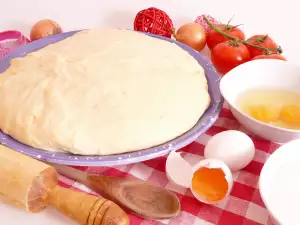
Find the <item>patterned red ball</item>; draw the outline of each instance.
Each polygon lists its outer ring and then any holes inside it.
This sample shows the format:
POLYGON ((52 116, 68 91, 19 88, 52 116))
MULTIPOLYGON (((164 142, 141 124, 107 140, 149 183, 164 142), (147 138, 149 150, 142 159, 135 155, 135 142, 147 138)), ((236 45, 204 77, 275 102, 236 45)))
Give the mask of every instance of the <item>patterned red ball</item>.
POLYGON ((166 37, 171 38, 173 30, 173 23, 169 16, 163 11, 159 9, 152 7, 151 8, 145 9, 140 11, 136 16, 134 22, 134 30, 159 35, 166 37))

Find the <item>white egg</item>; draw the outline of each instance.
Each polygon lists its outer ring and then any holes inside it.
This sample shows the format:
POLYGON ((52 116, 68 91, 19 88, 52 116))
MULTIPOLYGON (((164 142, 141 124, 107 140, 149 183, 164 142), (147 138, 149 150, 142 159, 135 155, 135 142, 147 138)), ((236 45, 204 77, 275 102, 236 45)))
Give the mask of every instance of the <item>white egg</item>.
POLYGON ((239 131, 233 130, 229 130, 217 134, 210 139, 205 148, 204 153, 205 158, 214 159, 218 159, 222 161, 234 172, 242 169, 245 167, 253 160, 255 152, 255 147, 253 142, 251 138, 245 134, 239 131))
POLYGON ((215 204, 219 203, 224 200, 228 196, 231 191, 233 183, 232 173, 231 172, 229 168, 225 163, 220 160, 216 159, 206 159, 202 160, 197 164, 193 167, 193 173, 194 173, 201 168, 205 167, 211 169, 213 168, 220 169, 224 172, 225 178, 227 182, 228 186, 228 188, 225 196, 221 199, 217 201, 209 201, 207 198, 207 196, 201 195, 195 190, 192 183, 194 182, 192 180, 191 183, 191 191, 196 198, 200 201, 207 204, 215 204))

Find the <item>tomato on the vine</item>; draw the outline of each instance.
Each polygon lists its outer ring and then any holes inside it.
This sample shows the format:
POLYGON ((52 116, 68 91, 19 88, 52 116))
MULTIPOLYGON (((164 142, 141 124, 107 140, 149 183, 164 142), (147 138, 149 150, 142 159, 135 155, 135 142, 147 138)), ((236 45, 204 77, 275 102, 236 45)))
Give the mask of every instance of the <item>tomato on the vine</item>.
POLYGON ((229 41, 224 42, 220 43, 216 46, 215 46, 211 52, 211 59, 213 64, 218 72, 224 75, 225 74, 235 67, 248 61, 251 59, 250 56, 249 52, 247 48, 244 44, 238 43, 234 43, 234 44, 229 41))
MULTIPOLYGON (((206 42, 207 40, 207 45, 211 51, 217 44, 227 41, 226 40, 228 39, 220 33, 212 29, 207 33, 206 42)), ((220 29, 225 33, 230 35, 231 36, 240 39, 238 40, 243 40, 245 39, 245 35, 243 31, 237 27, 236 26, 221 24, 217 25, 214 26, 220 29)))
MULTIPOLYGON (((275 49, 278 49, 279 46, 268 36, 266 35, 255 35, 246 40, 248 43, 253 45, 265 48, 272 48, 275 50, 270 52, 274 54, 278 53, 279 52, 275 49)), ((264 55, 264 50, 247 45, 247 47, 249 51, 252 58, 259 55, 264 55)))
POLYGON ((279 54, 272 54, 270 55, 260 55, 256 56, 251 60, 264 59, 275 59, 287 61, 285 57, 279 54))

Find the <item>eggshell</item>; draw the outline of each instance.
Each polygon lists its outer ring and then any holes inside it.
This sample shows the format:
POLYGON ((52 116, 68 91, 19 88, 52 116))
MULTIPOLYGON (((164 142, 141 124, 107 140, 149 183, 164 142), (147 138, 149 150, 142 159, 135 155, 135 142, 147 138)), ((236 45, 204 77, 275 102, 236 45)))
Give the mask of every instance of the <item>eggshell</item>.
POLYGON ((193 170, 192 166, 181 157, 180 153, 175 152, 177 151, 172 151, 169 155, 166 162, 166 173, 169 180, 178 185, 182 187, 189 188, 190 186, 193 174, 193 170))
POLYGON ((197 163, 193 168, 193 173, 197 171, 198 169, 203 167, 210 168, 217 168, 222 169, 225 175, 225 179, 227 180, 228 186, 228 190, 226 195, 223 199, 219 201, 209 202, 202 196, 196 193, 193 189, 192 183, 192 179, 191 178, 190 185, 192 194, 200 201, 207 204, 216 204, 222 202, 228 196, 231 191, 233 183, 232 173, 231 172, 229 168, 225 163, 220 160, 216 159, 205 159, 197 163))
POLYGON ((239 131, 233 130, 229 130, 217 134, 210 139, 205 148, 204 153, 205 158, 211 158, 218 159, 222 161, 230 168, 232 172, 240 170, 247 166, 254 158, 255 151, 255 147, 253 142, 251 138, 245 134, 239 131))

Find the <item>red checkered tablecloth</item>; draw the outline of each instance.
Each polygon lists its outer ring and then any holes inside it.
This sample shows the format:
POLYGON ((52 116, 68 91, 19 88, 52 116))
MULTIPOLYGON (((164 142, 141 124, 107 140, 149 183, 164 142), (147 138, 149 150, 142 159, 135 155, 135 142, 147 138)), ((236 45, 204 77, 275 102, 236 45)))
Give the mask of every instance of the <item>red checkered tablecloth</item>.
MULTIPOLYGON (((192 164, 196 163, 203 158, 204 147, 209 139, 214 135, 222 131, 230 129, 240 130, 250 135, 255 144, 256 152, 254 160, 243 170, 233 174, 234 184, 230 196, 220 204, 216 205, 206 205, 196 200, 192 195, 189 189, 181 188, 171 183, 168 179, 165 172, 165 167, 166 157, 162 157, 140 163, 110 167, 80 167, 79 169, 111 176, 126 177, 132 177, 150 182, 154 184, 167 188, 177 194, 181 204, 181 212, 178 217, 167 220, 153 221, 148 221, 129 214, 131 225, 161 225, 165 224, 174 225, 259 225, 268 225, 272 224, 267 211, 261 199, 258 187, 258 181, 260 172, 268 156, 277 149, 280 145, 258 138, 248 133, 234 118, 229 109, 225 106, 221 112, 220 117, 211 129, 210 129, 197 140, 181 150, 185 159, 192 164)), ((81 184, 60 175, 60 183, 62 186, 89 192, 90 190, 81 184)))

